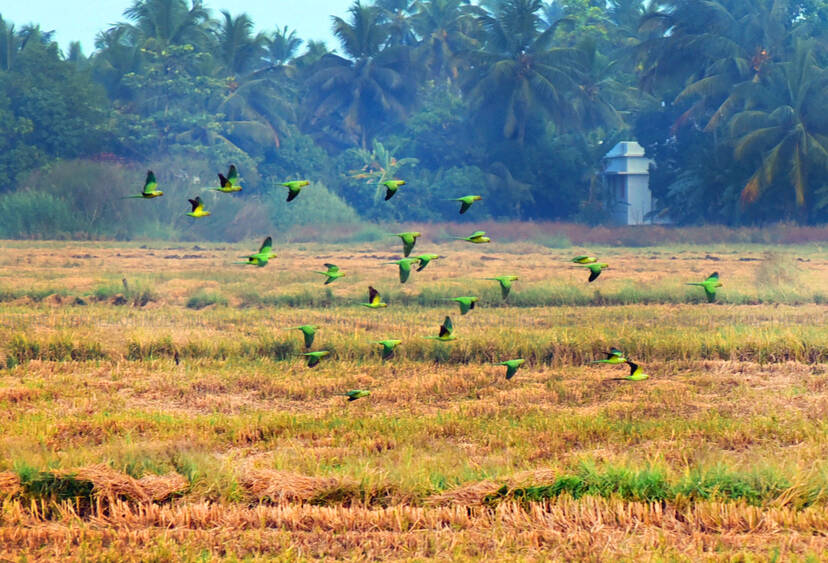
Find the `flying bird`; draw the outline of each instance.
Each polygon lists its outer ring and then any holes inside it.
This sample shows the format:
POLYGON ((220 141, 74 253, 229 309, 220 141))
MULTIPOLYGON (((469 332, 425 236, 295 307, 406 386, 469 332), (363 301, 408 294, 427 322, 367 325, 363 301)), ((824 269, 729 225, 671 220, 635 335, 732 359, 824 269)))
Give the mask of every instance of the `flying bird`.
POLYGON ((319 326, 313 325, 300 325, 302 326, 291 327, 286 330, 299 330, 303 333, 304 339, 304 344, 306 348, 310 348, 312 345, 319 326))
POLYGON ((520 278, 518 276, 510 275, 503 275, 490 278, 485 278, 485 279, 499 282, 501 289, 502 299, 506 299, 510 292, 512 286, 512 282, 516 281, 520 278))
POLYGON ((450 300, 457 302, 460 308, 461 315, 465 315, 469 310, 475 309, 475 304, 480 298, 473 296, 461 296, 459 297, 451 298, 450 300))
POLYGON ((218 175, 220 184, 220 188, 210 188, 214 191, 217 191, 225 193, 229 193, 242 191, 242 187, 240 183, 238 172, 235 165, 231 164, 228 173, 227 177, 220 173, 218 175))
POLYGON ((424 338, 430 339, 434 339, 442 341, 450 341, 456 339, 456 337, 453 333, 453 326, 450 317, 446 316, 444 321, 440 328, 438 336, 427 336, 424 338))
POLYGON ((383 308, 388 306, 387 303, 382 302, 382 298, 377 290, 370 286, 369 287, 369 296, 368 303, 362 303, 363 306, 371 308, 383 308))
POLYGON ((354 401, 361 398, 369 396, 372 392, 368 390, 350 390, 346 392, 339 395, 348 397, 348 401, 354 401))
POLYGON ((204 217, 208 216, 212 213, 204 210, 204 206, 203 202, 199 196, 195 196, 197 198, 188 200, 192 207, 192 211, 186 214, 189 216, 196 218, 204 217))
POLYGON ((507 366, 506 375, 506 379, 508 380, 512 378, 515 374, 519 368, 525 361, 525 359, 513 359, 497 363, 494 365, 507 366))
POLYGON ((580 255, 573 258, 572 262, 579 264, 588 264, 596 262, 597 258, 585 255, 580 255))
POLYGON ((588 279, 588 282, 592 282, 600 276, 601 272, 609 267, 609 265, 605 263, 596 263, 584 264, 580 264, 583 266, 589 268, 591 273, 588 279))
POLYGON ((464 214, 471 206, 474 202, 482 199, 482 196, 478 195, 467 195, 462 197, 450 199, 449 201, 453 201, 460 202, 461 206, 459 212, 460 214, 464 214))
POLYGON ((708 302, 714 302, 716 295, 716 288, 724 286, 719 280, 719 276, 718 272, 713 272, 709 277, 702 282, 691 282, 686 284, 689 285, 700 286, 704 289, 708 302))
POLYGON ((136 198, 149 199, 162 196, 164 192, 157 189, 157 181, 153 171, 149 170, 147 173, 143 189, 139 194, 127 196, 124 198, 136 198))
POLYGON ((376 341, 373 343, 378 344, 383 346, 382 355, 382 359, 385 360, 392 358, 394 355, 396 346, 400 344, 402 341, 398 339, 388 339, 386 340, 376 341))
POLYGON ((307 367, 312 368, 319 364, 322 358, 329 355, 331 353, 328 351, 316 351, 314 352, 308 352, 303 355, 307 357, 307 367))
POLYGON ((476 231, 471 235, 467 237, 454 237, 454 238, 477 244, 486 243, 490 243, 491 239, 486 236, 486 231, 476 231))
POLYGON ((394 264, 398 265, 399 269, 399 278, 401 283, 405 283, 410 276, 412 264, 416 263, 418 258, 404 258, 399 260, 387 263, 390 264, 394 264))
POLYGON ((236 262, 238 263, 262 267, 266 265, 270 259, 274 258, 278 255, 272 252, 272 237, 268 236, 263 242, 258 252, 254 254, 242 257, 248 260, 245 262, 236 262))
POLYGON ((388 180, 381 183, 386 187, 386 192, 385 199, 386 201, 392 198, 396 193, 400 186, 407 184, 402 180, 388 180))
POLYGON ((288 188, 289 192, 286 201, 289 202, 296 198, 299 194, 302 188, 303 187, 309 185, 310 182, 306 180, 295 180, 281 183, 281 185, 288 188))
POLYGON ((346 275, 344 274, 337 265, 330 263, 325 263, 324 265, 328 270, 324 272, 320 271, 315 272, 327 276, 327 278, 324 284, 327 285, 346 275))
POLYGON ((609 352, 605 352, 607 358, 590 362, 592 363, 600 363, 615 364, 619 364, 627 362, 623 352, 613 347, 609 352))
POLYGON ((419 262, 419 266, 416 271, 421 271, 433 260, 441 258, 441 256, 434 254, 423 254, 416 257, 419 262))
POLYGON ((638 381, 643 380, 649 378, 649 375, 643 373, 640 367, 636 364, 626 359, 626 363, 630 366, 630 375, 623 377, 609 379, 612 380, 621 380, 638 381))
POLYGON ((421 232, 402 232, 394 235, 400 237, 403 243, 404 256, 408 257, 416 243, 416 239, 421 236, 421 232))

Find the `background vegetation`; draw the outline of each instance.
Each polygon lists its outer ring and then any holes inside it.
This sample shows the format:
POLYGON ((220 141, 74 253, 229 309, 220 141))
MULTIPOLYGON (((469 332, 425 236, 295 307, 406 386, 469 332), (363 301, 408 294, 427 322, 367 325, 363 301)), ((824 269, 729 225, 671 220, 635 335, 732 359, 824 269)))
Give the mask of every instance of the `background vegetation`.
POLYGON ((248 15, 212 11, 199 0, 135 0, 119 23, 98 33, 95 51, 87 57, 75 42, 64 53, 38 25, 17 26, 0 18, 0 184, 1 237, 194 237, 235 240, 265 230, 312 222, 355 223, 365 219, 435 221, 457 218, 455 205, 441 198, 473 192, 486 197, 476 208, 475 219, 604 221, 613 203, 600 183, 601 158, 618 139, 638 139, 657 163, 650 181, 660 210, 679 223, 755 224, 783 219, 804 224, 823 224, 828 216, 828 123, 824 109, 828 91, 828 4, 823 0, 677 0, 644 2, 640 0, 485 0, 383 0, 353 3, 346 18, 331 19, 339 45, 305 42, 285 26, 256 34, 248 15), (236 197, 222 196, 208 227, 185 222, 186 198, 211 185, 230 161, 242 169, 246 190, 236 197), (168 195, 147 205, 118 199, 140 188, 147 167, 154 169, 168 195), (279 181, 300 177, 312 179, 313 205, 300 198, 286 214, 279 181), (377 182, 394 175, 409 181, 401 196, 388 203, 379 202, 377 182))

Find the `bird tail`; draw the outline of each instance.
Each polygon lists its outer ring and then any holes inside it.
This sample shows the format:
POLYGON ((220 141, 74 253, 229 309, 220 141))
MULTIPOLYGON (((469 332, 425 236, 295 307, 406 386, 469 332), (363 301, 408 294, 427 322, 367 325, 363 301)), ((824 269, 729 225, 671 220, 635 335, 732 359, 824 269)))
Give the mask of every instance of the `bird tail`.
POLYGON ((688 285, 697 286, 701 286, 704 285, 700 282, 689 282, 685 284, 688 285))
POLYGON ((122 199, 129 199, 142 198, 145 196, 141 195, 129 195, 131 196, 126 196, 120 198, 122 199))

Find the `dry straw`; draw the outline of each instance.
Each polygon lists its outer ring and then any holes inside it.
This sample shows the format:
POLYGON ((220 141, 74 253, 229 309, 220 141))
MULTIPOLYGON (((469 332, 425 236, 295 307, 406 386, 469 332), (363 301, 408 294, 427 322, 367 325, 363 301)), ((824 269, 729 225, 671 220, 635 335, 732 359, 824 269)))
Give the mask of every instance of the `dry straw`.
POLYGON ((117 499, 124 499, 136 502, 157 502, 165 500, 177 493, 184 492, 189 485, 184 477, 176 473, 171 473, 162 476, 156 475, 150 475, 137 479, 117 471, 103 464, 98 464, 74 469, 57 470, 52 473, 57 477, 71 477, 79 481, 87 481, 93 484, 93 494, 111 502, 117 499))
POLYGON ((326 496, 336 491, 356 489, 356 483, 329 477, 311 477, 286 471, 255 469, 247 472, 241 476, 240 482, 251 495, 259 501, 277 503, 310 501, 315 498, 326 496))

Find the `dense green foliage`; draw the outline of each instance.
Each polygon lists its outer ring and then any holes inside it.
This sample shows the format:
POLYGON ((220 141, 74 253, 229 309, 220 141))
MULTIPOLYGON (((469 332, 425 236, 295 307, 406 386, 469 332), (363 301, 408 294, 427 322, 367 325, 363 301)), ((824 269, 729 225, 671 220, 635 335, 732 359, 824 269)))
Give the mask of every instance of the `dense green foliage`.
POLYGON ((617 140, 637 138, 657 164, 650 181, 659 209, 678 223, 760 223, 782 219, 814 224, 828 221, 828 114, 823 110, 828 93, 828 3, 824 0, 608 0, 486 0, 398 0, 354 1, 346 18, 332 18, 337 50, 314 41, 306 44, 286 27, 257 34, 247 14, 213 13, 199 0, 137 0, 123 13, 126 21, 101 32, 89 58, 74 44, 63 54, 48 34, 31 25, 19 29, 0 17, 0 207, 9 220, 0 224, 0 236, 198 236, 233 239, 302 223, 458 219, 456 205, 443 199, 473 193, 484 195, 473 217, 605 222, 613 205, 600 180, 602 157, 617 140), (230 161, 242 169, 244 192, 207 201, 217 208, 208 227, 187 225, 185 199, 212 185, 230 161), (141 203, 119 199, 141 188, 145 168, 154 167, 168 196, 152 203, 154 214, 132 213, 141 203), (282 180, 308 177, 318 200, 284 216, 282 180), (397 198, 383 203, 380 182, 397 176, 408 181, 397 198), (321 207, 330 209, 324 218, 314 216, 321 207))

